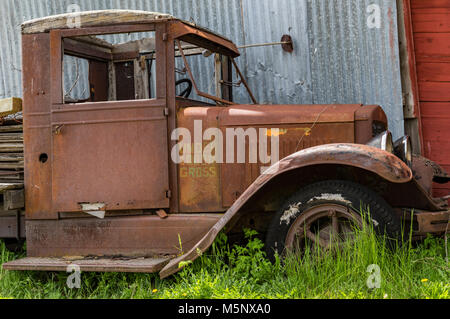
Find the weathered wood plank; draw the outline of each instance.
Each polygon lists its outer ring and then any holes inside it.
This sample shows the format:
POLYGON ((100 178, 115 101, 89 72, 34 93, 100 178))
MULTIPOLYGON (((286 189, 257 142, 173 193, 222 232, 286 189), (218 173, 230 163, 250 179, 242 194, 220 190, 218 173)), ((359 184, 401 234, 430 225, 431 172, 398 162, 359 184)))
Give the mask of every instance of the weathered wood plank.
POLYGON ((115 66, 113 62, 109 62, 108 65, 108 83, 109 81, 108 90, 108 101, 115 101, 117 100, 116 87, 116 77, 115 66))
POLYGON ((415 9, 413 16, 413 26, 414 32, 450 32, 450 8, 445 9, 443 8, 439 8, 437 9, 415 9))
POLYGON ((411 5, 412 9, 429 8, 450 8, 450 2, 447 0, 411 0, 411 5))
POLYGON ((23 152, 23 147, 24 149, 23 143, 0 143, 0 152, 23 152))
POLYGON ((144 38, 142 39, 128 42, 114 45, 112 51, 113 54, 127 53, 132 52, 136 52, 136 54, 143 53, 154 52, 155 50, 155 39, 153 38, 144 38))
POLYGON ((105 48, 112 50, 113 46, 113 45, 106 41, 95 36, 80 36, 76 37, 73 37, 73 39, 77 41, 82 42, 100 47, 105 48))
POLYGON ((416 52, 417 57, 428 57, 432 56, 441 57, 450 57, 450 33, 415 33, 414 37, 416 52))
POLYGON ((445 118, 449 118, 450 120, 450 102, 421 102, 421 113, 423 117, 445 118))
POLYGON ((3 182, 8 183, 23 182, 23 180, 24 176, 23 171, 5 170, 0 170, 0 181, 3 182))
POLYGON ((450 102, 450 82, 419 82, 420 101, 433 102, 450 102))
POLYGON ((149 273, 154 273, 159 271, 168 263, 171 257, 165 256, 163 257, 127 259, 125 260, 101 258, 103 259, 80 259, 80 257, 70 258, 57 258, 27 257, 18 259, 2 264, 3 269, 10 270, 31 270, 38 271, 42 270, 53 271, 67 271, 67 266, 70 264, 76 264, 80 267, 81 271, 88 272, 88 271, 97 272, 132 272, 136 273, 140 272, 149 273))
POLYGON ((23 169, 24 167, 24 162, 0 162, 0 169, 23 169))
POLYGON ((23 132, 23 125, 0 125, 0 133, 7 132, 23 132))
POLYGON ((84 27, 90 27, 126 23, 146 23, 157 20, 174 18, 167 14, 134 10, 99 10, 97 11, 86 11, 78 13, 66 13, 27 21, 22 24, 22 34, 33 33, 46 32, 52 29, 65 29, 69 27, 67 22, 72 20, 75 17, 79 18, 80 24, 84 27))
POLYGON ((0 162, 19 162, 24 160, 24 156, 23 153, 0 153, 0 162))
POLYGON ((111 49, 107 49, 102 47, 95 46, 91 44, 87 44, 83 42, 77 41, 69 38, 65 38, 63 42, 65 54, 77 56, 86 57, 93 59, 97 59, 109 61, 112 57, 111 53, 111 49))
POLYGON ((2 192, 6 190, 19 189, 24 187, 24 184, 22 183, 0 183, 0 192, 2 192))
POLYGON ((140 60, 136 59, 134 61, 134 81, 135 93, 136 99, 148 99, 149 97, 149 92, 148 88, 149 86, 148 75, 147 64, 146 66, 145 56, 142 56, 140 60))
POLYGON ((4 192, 3 197, 3 201, 4 207, 3 205, 4 210, 11 210, 23 208, 25 205, 24 195, 24 191, 23 189, 20 189, 16 190, 8 190, 4 192))
MULTIPOLYGON (((17 220, 17 210, 0 210, 0 217, 2 217, 2 225, 5 221, 4 217, 15 217, 13 218, 17 220)), ((3 206, 3 205, 0 201, 0 208, 4 207, 3 206)), ((16 227, 13 227, 13 229, 16 229, 16 227)), ((0 233, 1 235, 1 231, 0 229, 0 233)), ((14 226, 16 225, 15 223, 14 226)), ((5 231, 4 229, 3 231, 5 231)))
POLYGON ((15 133, 4 133, 0 134, 0 143, 4 143, 9 141, 16 142, 23 142, 23 133, 17 133, 13 132, 15 133))
POLYGON ((22 101, 20 98, 12 97, 13 98, 0 99, 0 115, 1 117, 16 113, 22 111, 22 101))
POLYGON ((421 81, 446 82, 450 82, 450 63, 417 63, 418 80, 421 81))

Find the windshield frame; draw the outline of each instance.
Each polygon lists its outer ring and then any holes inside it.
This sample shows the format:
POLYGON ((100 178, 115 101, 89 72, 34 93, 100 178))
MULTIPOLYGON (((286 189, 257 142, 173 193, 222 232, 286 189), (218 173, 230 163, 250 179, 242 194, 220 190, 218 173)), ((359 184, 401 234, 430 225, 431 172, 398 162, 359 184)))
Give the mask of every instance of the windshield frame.
MULTIPOLYGON (((182 47, 181 40, 177 38, 175 41, 177 48, 178 52, 180 52, 182 58, 187 72, 191 81, 192 81, 193 87, 197 95, 214 101, 216 104, 227 105, 235 105, 236 103, 231 101, 220 98, 201 91, 199 90, 195 80, 183 49, 182 47)), ((254 104, 258 104, 246 81, 233 57, 228 56, 232 63, 241 81, 244 85, 253 103, 254 104)), ((213 52, 209 51, 212 53, 219 53, 217 52, 213 52)), ((188 43, 188 41, 183 41, 188 43)))

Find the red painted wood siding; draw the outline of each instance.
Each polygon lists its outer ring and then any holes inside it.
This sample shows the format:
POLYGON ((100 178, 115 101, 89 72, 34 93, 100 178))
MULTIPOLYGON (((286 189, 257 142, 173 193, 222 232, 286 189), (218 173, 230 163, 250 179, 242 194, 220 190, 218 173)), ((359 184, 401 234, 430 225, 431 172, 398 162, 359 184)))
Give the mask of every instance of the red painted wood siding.
MULTIPOLYGON (((450 172, 450 0, 411 0, 412 22, 413 27, 416 62, 423 136, 425 156, 437 162, 450 172)), ((450 194, 450 185, 435 185, 435 195, 440 196, 450 194)))

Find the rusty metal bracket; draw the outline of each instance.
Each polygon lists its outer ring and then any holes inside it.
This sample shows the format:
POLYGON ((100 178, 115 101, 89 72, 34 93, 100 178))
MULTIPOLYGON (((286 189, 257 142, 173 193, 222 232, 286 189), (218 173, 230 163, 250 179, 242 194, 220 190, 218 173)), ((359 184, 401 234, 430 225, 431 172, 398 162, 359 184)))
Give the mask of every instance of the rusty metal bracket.
POLYGON ((446 211, 438 212, 428 212, 424 211, 414 212, 414 216, 418 223, 418 230, 414 232, 414 235, 420 236, 425 235, 428 233, 439 234, 443 234, 448 230, 448 226, 450 222, 450 210, 446 211))
POLYGON ((293 47, 293 42, 291 36, 285 34, 285 35, 282 36, 281 41, 277 42, 273 42, 263 43, 244 45, 238 46, 239 49, 244 49, 256 47, 271 46, 281 45, 282 49, 288 53, 292 53, 294 48, 293 47))
POLYGON ((220 79, 220 83, 223 85, 235 87, 241 87, 239 86, 243 83, 242 82, 240 79, 238 82, 232 82, 221 80, 220 79))
POLYGON ((159 210, 157 210, 156 213, 161 219, 164 219, 168 217, 168 214, 164 211, 166 210, 161 209, 159 210))

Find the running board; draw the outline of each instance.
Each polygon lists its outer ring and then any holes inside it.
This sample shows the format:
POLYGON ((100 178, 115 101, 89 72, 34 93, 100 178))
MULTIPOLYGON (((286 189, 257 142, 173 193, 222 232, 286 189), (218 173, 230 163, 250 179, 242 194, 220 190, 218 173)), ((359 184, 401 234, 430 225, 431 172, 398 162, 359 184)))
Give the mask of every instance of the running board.
POLYGON ((76 259, 64 258, 26 257, 5 263, 1 266, 6 270, 23 270, 46 271, 64 271, 73 270, 73 267, 68 268, 69 265, 75 265, 79 266, 81 271, 90 272, 121 272, 144 273, 154 273, 160 271, 173 257, 141 258, 135 258, 131 259, 121 258, 99 258, 97 259, 91 258, 76 259))

